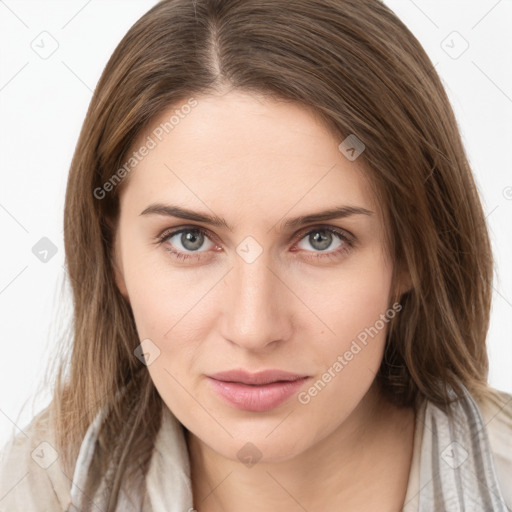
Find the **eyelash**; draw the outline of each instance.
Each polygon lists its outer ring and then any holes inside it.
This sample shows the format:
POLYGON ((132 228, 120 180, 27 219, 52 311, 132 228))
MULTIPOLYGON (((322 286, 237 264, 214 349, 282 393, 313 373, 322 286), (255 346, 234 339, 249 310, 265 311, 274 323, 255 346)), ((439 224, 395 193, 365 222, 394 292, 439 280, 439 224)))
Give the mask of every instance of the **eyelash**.
MULTIPOLYGON (((310 234, 317 232, 328 232, 338 236, 344 244, 335 250, 323 253, 318 252, 316 256, 309 256, 306 258, 321 259, 336 259, 349 252, 353 248, 354 243, 344 230, 332 227, 319 226, 299 234, 293 241, 294 244, 300 241, 310 234)), ((155 242, 158 246, 164 244, 164 242, 178 234, 189 231, 195 231, 207 236, 210 240, 214 237, 209 236, 209 230, 195 226, 185 227, 175 230, 165 230, 162 234, 157 236, 155 242)), ((179 260, 187 260, 194 259, 198 260, 202 257, 201 253, 205 251, 188 254, 171 248, 171 246, 167 246, 163 248, 175 258, 179 260)))

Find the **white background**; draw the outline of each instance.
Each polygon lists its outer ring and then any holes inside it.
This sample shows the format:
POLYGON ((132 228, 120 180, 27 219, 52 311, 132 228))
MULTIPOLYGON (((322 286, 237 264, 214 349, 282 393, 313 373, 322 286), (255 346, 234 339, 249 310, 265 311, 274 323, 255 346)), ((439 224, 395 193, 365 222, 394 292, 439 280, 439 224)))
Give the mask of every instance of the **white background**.
MULTIPOLYGON (((44 1, 0 0, 0 230, 1 236, 0 269, 0 319, 2 355, 0 359, 0 446, 12 431, 25 426, 33 415, 49 401, 47 386, 38 397, 34 393, 41 385, 56 340, 71 315, 71 299, 66 287, 61 296, 61 287, 64 281, 62 219, 67 174, 78 135, 94 88, 109 57, 130 26, 156 2, 152 0, 80 0, 44 1), (43 237, 49 238, 57 248, 56 255, 43 264, 32 252, 32 247, 43 237), (44 36, 46 49, 59 45, 52 55, 43 60, 33 49, 44 36)), ((491 385, 512 393, 512 229, 512 157, 510 149, 512 138, 512 4, 510 0, 447 1, 443 0, 386 0, 390 6, 421 42, 442 78, 455 111, 483 200, 497 265, 491 325, 488 338, 491 385), (467 45, 467 51, 454 58, 467 45)))

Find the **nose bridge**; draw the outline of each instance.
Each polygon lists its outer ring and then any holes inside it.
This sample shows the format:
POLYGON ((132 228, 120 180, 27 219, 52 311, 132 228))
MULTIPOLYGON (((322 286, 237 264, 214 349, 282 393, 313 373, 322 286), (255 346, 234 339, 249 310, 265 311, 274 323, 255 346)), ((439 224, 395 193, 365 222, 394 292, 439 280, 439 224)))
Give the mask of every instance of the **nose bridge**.
POLYGON ((255 261, 249 262, 238 256, 233 269, 226 278, 226 289, 227 299, 223 310, 225 317, 225 328, 224 337, 232 342, 253 350, 257 350, 278 339, 283 338, 285 334, 284 329, 286 321, 279 281, 270 269, 270 261, 264 252, 255 261))

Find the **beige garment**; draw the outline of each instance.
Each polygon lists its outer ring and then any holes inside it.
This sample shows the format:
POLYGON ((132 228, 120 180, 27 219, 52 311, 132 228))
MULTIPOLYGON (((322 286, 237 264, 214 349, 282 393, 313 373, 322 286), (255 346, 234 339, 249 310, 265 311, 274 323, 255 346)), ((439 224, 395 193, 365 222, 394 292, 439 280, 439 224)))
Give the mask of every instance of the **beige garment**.
POLYGON ((32 419, 28 427, 24 428, 22 432, 17 433, 2 449, 0 453, 0 512, 49 512, 66 511, 70 502, 70 489, 73 475, 65 475, 59 463, 58 455, 53 447, 56 446, 52 430, 49 426, 49 415, 47 407, 32 419))
MULTIPOLYGON (((73 475, 65 475, 59 463, 58 455, 54 450, 55 442, 49 424, 48 410, 46 408, 34 418, 23 433, 19 433, 0 451, 0 512, 48 512, 67 511, 71 502, 70 492, 73 475)), ((486 426, 492 453, 502 493, 508 507, 512 510, 512 395, 496 391, 493 399, 478 404, 486 426)), ((416 512, 419 506, 420 488, 420 468, 422 463, 427 464, 428 460, 420 460, 420 450, 424 444, 429 442, 430 436, 424 436, 423 418, 426 402, 420 408, 416 420, 413 458, 404 508, 404 512, 416 512)), ((166 479, 158 470, 164 457, 172 451, 183 454, 183 438, 177 435, 177 431, 169 428, 169 419, 175 418, 166 410, 167 419, 165 432, 160 432, 157 438, 150 474, 166 479)), ((190 483, 185 472, 183 478, 174 481, 179 485, 181 494, 186 495, 190 489, 190 483)), ((144 501, 143 512, 151 512, 159 507, 152 507, 147 496, 144 501)))

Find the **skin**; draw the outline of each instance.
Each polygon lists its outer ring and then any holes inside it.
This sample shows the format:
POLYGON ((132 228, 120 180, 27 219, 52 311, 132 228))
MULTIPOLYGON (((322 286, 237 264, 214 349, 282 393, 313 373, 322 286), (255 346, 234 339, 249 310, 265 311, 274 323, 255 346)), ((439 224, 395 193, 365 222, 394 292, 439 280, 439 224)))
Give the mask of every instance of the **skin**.
MULTIPOLYGON (((381 329, 308 404, 301 404, 295 395, 269 412, 242 411, 226 403, 211 387, 205 375, 240 367, 252 372, 272 368, 312 376, 300 391, 306 391, 346 351, 359 333, 374 324, 389 309, 393 266, 384 243, 385 225, 365 177, 362 160, 349 161, 338 149, 339 140, 308 110, 295 104, 230 90, 227 94, 196 97, 198 103, 133 170, 120 196, 121 211, 115 243, 116 281, 131 305, 141 340, 149 338, 161 352, 147 368, 165 404, 186 428, 195 508, 198 512, 354 510, 398 511, 403 506, 412 456, 414 411, 394 407, 384 399, 374 380, 383 356, 386 328, 381 329), (233 229, 158 214, 140 215, 152 203, 172 204, 224 218, 233 229), (362 207, 373 213, 306 224, 287 231, 280 229, 284 220, 340 206, 362 207), (205 238, 197 251, 177 234, 158 246, 156 236, 185 227, 205 229, 205 238), (328 227, 351 233, 352 244, 334 234, 323 251, 314 240, 316 230, 328 227), (247 236, 252 236, 263 252, 250 264, 235 251, 247 236), (248 468, 236 454, 249 441, 258 448, 262 459, 248 468), (193 256, 189 260, 176 259, 165 247, 193 256)), ((134 143, 132 151, 142 145, 155 126, 169 118, 175 107, 159 116, 134 143)))

